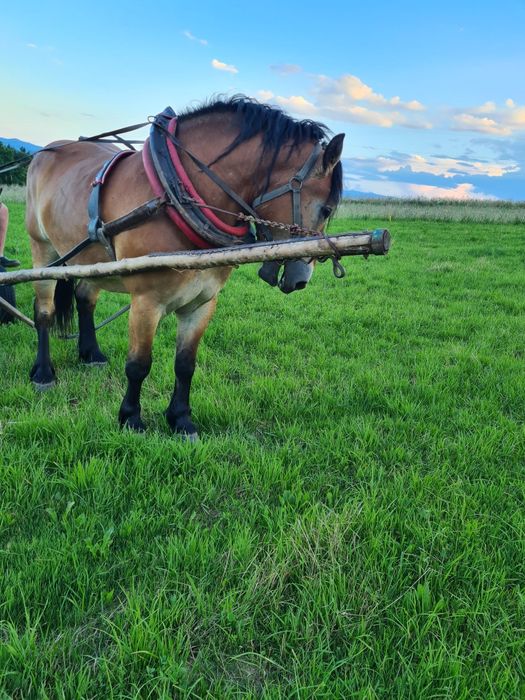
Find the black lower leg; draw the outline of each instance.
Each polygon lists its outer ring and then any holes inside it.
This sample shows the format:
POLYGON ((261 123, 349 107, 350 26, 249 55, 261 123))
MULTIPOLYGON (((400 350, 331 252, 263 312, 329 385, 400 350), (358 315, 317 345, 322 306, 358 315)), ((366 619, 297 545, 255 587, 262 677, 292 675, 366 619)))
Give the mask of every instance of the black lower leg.
POLYGON ((35 323, 38 340, 37 355, 30 373, 30 379, 37 388, 44 389, 54 385, 56 378, 55 371, 50 358, 49 335, 49 330, 52 320, 48 314, 39 314, 36 310, 35 315, 35 323))
POLYGON ((167 421, 174 432, 181 433, 193 436, 197 435, 197 430, 191 419, 191 412, 189 400, 191 384, 195 368, 195 353, 188 350, 183 350, 176 353, 175 366, 175 371, 176 379, 175 388, 170 403, 166 412, 167 421))
POLYGON ((149 372, 151 367, 151 358, 149 361, 131 360, 127 361, 125 370, 128 381, 128 387, 120 407, 119 414, 119 421, 121 426, 125 426, 140 432, 144 430, 145 426, 141 419, 140 393, 142 384, 149 372))
POLYGON ((107 360, 106 356, 102 353, 98 345, 94 322, 94 304, 82 297, 77 297, 77 307, 79 323, 79 333, 78 348, 80 361, 87 364, 105 364, 107 360))

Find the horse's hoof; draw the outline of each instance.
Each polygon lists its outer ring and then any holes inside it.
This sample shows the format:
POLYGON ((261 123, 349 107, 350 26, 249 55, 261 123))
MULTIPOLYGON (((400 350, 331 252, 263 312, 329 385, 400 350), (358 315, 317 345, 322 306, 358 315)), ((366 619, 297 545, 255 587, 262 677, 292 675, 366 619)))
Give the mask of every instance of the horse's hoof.
POLYGON ((108 360, 106 356, 99 350, 95 350, 79 356, 80 363, 84 365, 94 367, 103 366, 107 364, 108 360))
POLYGON ((34 381, 32 382, 34 387, 35 391, 40 392, 44 392, 54 387, 56 383, 56 379, 48 382, 36 382, 34 381))
POLYGON ((176 435, 180 440, 194 444, 198 442, 199 440, 199 436, 197 432, 190 433, 182 432, 178 432, 180 433, 175 433, 176 435))
POLYGON ((127 429, 134 432, 139 433, 144 433, 146 430, 146 426, 140 418, 130 418, 120 422, 121 429, 127 429))

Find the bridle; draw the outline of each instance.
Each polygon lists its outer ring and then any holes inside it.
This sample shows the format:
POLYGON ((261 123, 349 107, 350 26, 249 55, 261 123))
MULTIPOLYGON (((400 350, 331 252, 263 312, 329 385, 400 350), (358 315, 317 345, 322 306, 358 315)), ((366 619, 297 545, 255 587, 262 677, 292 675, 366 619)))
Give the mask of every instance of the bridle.
POLYGON ((319 155, 322 151, 322 147, 321 143, 317 142, 306 161, 299 171, 292 176, 288 182, 268 192, 263 193, 255 198, 251 205, 253 209, 257 209, 260 205, 277 198, 289 192, 292 194, 292 210, 293 224, 302 228, 301 192, 304 181, 308 179, 311 174, 319 155))

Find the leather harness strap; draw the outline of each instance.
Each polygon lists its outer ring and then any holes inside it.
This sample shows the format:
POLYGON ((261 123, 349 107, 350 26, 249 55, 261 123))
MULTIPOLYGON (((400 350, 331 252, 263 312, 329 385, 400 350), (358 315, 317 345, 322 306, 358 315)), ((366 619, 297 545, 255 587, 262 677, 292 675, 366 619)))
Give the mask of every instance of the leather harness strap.
MULTIPOLYGON (((293 225, 302 226, 301 200, 300 194, 304 182, 312 173, 313 169, 322 150, 322 146, 320 142, 315 143, 312 152, 300 170, 285 184, 269 192, 264 193, 256 198, 251 206, 245 201, 221 178, 182 144, 175 134, 173 126, 175 118, 175 113, 169 106, 153 120, 150 141, 150 153, 154 162, 157 175, 164 184, 170 184, 165 178, 166 166, 162 167, 159 161, 158 149, 163 150, 163 144, 154 136, 155 128, 164 133, 167 140, 190 157, 197 167, 203 172, 246 212, 251 216, 258 218, 255 209, 262 204, 289 192, 292 192, 292 207, 293 225)), ((180 185, 181 172, 172 167, 172 158, 170 157, 167 164, 167 170, 173 169, 178 177, 172 178, 172 188, 168 186, 166 190, 168 194, 175 195, 170 203, 175 207, 191 226, 195 226, 196 220, 202 220, 202 212, 198 212, 199 206, 195 206, 192 197, 188 198, 180 185), (183 203, 186 199, 186 206, 181 208, 178 204, 183 203), (190 214, 189 208, 194 209, 190 214)), ((258 232, 263 240, 273 240, 268 226, 259 224, 258 232)), ((224 245, 222 232, 214 232, 216 237, 213 245, 224 245)), ((197 230, 198 234, 209 240, 210 229, 207 224, 203 231, 197 230)), ((248 237, 240 240, 237 236, 229 238, 229 244, 241 242, 249 242, 248 237)))
POLYGON ((100 215, 100 200, 101 188, 104 183, 109 172, 116 162, 128 156, 133 154, 133 151, 119 151, 111 158, 105 162, 92 183, 92 188, 88 202, 88 214, 89 218, 88 229, 88 236, 91 241, 101 243, 104 247, 111 260, 116 260, 115 254, 110 240, 104 235, 103 222, 100 215))
POLYGON ((156 176, 165 191, 169 207, 173 208, 176 212, 197 235, 213 247, 229 246, 240 243, 252 243, 256 239, 250 227, 242 226, 238 228, 238 233, 234 233, 231 227, 214 217, 207 215, 200 205, 188 191, 183 182, 185 174, 179 161, 178 167, 174 162, 168 146, 168 141, 189 155, 193 162, 240 206, 252 215, 256 215, 255 211, 215 173, 180 143, 179 139, 170 131, 170 123, 173 129, 174 111, 168 107, 153 120, 149 141, 146 145, 143 160, 151 183, 151 176, 148 170, 148 160, 151 159, 156 176))

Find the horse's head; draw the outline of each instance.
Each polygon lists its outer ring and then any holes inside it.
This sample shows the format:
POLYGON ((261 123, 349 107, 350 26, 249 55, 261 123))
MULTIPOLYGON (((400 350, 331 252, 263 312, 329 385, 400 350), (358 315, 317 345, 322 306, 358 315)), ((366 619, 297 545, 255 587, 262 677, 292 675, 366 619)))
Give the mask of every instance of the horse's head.
MULTIPOLYGON (((345 134, 338 134, 323 148, 320 143, 305 142, 299 146, 293 145, 281 149, 282 156, 276 159, 271 178, 265 192, 254 200, 254 205, 259 211, 264 208, 263 218, 287 224, 294 224, 302 228, 322 232, 340 199, 342 186, 342 170, 340 161, 345 134)), ((259 277, 272 286, 278 286, 285 294, 305 288, 312 275, 315 262, 311 260, 300 259, 287 261, 283 264, 273 261, 264 263, 259 270, 259 277), (280 277, 281 267, 283 271, 280 277)), ((271 228, 272 237, 276 240, 288 238, 290 234, 286 229, 277 229, 271 228)))
MULTIPOLYGON (((280 240, 303 234, 301 228, 321 233, 340 199, 342 190, 342 169, 340 161, 345 134, 340 134, 329 140, 327 126, 311 120, 297 121, 276 107, 262 104, 241 94, 225 100, 220 99, 180 117, 180 136, 189 150, 198 149, 199 158, 221 178, 222 184, 199 166, 191 179, 197 191, 208 192, 212 202, 230 208, 233 200, 252 215, 255 209, 258 218, 291 226, 282 228, 257 223, 258 238, 280 240)), ((263 280, 287 293, 304 288, 311 277, 314 265, 311 260, 290 260, 283 264, 265 263, 259 273, 263 280)), ((236 224, 235 219, 227 224, 236 224)))

